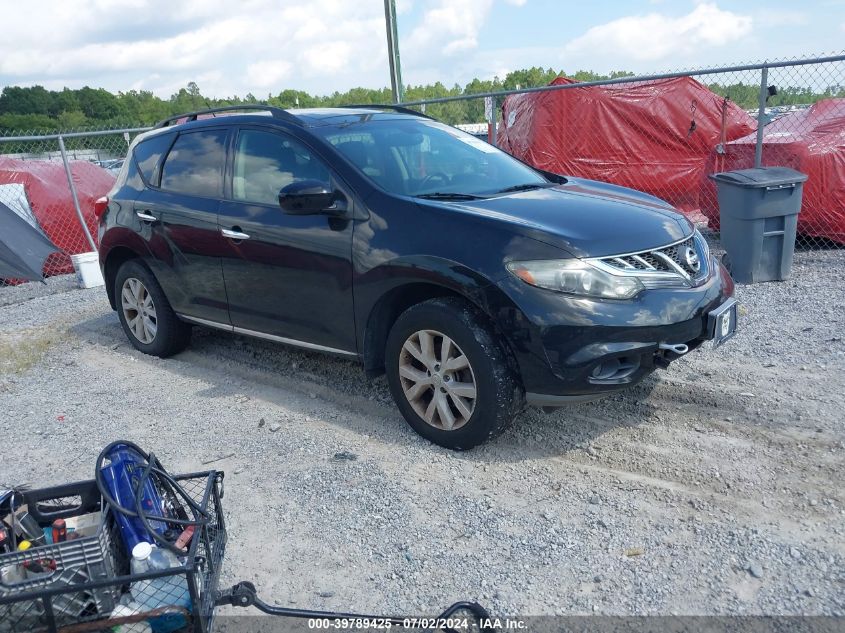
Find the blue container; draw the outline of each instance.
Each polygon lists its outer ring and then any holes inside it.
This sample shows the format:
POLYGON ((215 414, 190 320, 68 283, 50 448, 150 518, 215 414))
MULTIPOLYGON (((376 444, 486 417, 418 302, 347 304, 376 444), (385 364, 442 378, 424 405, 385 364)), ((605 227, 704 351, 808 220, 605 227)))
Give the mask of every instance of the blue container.
MULTIPOLYGON (((127 510, 136 511, 136 495, 145 465, 144 461, 135 451, 119 444, 108 455, 109 465, 102 468, 103 481, 110 494, 119 505, 127 510)), ((136 544, 143 542, 153 543, 154 539, 150 534, 139 517, 130 517, 115 511, 114 515, 129 556, 136 544)), ((144 484, 141 500, 142 508, 149 516, 165 516, 163 502, 152 480, 148 478, 144 484)), ((148 519, 150 527, 158 534, 163 534, 167 528, 166 523, 160 520, 148 519)))

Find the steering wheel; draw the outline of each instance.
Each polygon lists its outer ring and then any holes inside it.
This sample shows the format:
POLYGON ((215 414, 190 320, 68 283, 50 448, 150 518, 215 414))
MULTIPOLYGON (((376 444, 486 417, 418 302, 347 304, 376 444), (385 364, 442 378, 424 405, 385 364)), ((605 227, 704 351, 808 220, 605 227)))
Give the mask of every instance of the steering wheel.
POLYGON ((448 183, 450 180, 446 174, 442 172, 435 172, 425 177, 420 183, 419 188, 424 190, 431 182, 438 181, 445 183, 448 183))

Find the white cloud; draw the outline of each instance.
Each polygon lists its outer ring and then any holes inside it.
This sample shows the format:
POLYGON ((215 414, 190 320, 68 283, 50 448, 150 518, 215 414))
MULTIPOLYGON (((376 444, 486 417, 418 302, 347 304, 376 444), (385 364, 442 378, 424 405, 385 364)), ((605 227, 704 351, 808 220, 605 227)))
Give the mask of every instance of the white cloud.
POLYGON ((346 2, 342 0, 240 0, 236 5, 229 0, 30 0, 3 14, 16 28, 7 28, 0 42, 0 84, 41 84, 51 88, 88 84, 113 90, 148 89, 164 97, 193 79, 209 97, 279 91, 290 86, 323 93, 357 84, 380 85, 388 84, 383 6, 380 2, 346 2))
POLYGON ((687 55, 705 48, 719 47, 739 40, 750 33, 753 21, 752 17, 719 9, 716 4, 704 3, 697 5, 690 13, 676 18, 659 13, 624 17, 592 28, 581 36, 569 42, 564 49, 565 55, 578 55, 599 51, 603 54, 620 60, 659 61, 675 55, 687 55))
POLYGON ((278 59, 272 60, 264 60, 250 64, 247 68, 247 79, 251 85, 264 89, 271 89, 276 86, 280 85, 283 80, 289 78, 291 73, 292 65, 288 60, 278 59))
POLYGON ((352 52, 351 48, 348 42, 342 41, 331 41, 320 47, 312 47, 303 51, 302 57, 306 64, 308 69, 314 72, 332 74, 340 71, 347 66, 352 52))
POLYGON ((11 75, 24 74, 45 76, 92 72, 129 71, 148 69, 158 59, 165 60, 170 69, 185 69, 198 68, 209 54, 221 49, 225 50, 238 41, 249 31, 249 23, 240 19, 230 19, 204 26, 197 30, 158 40, 141 39, 131 42, 107 42, 90 44, 61 51, 41 52, 38 47, 40 42, 32 41, 30 47, 6 52, 0 59, 0 73, 11 75))
MULTIPOLYGON (((382 0, 46 0, 1 0, 5 28, 0 39, 0 86, 40 84, 52 89, 88 85, 116 91, 148 89, 165 98, 195 80, 205 95, 216 97, 253 94, 261 98, 291 87, 322 95, 356 86, 381 87, 389 85, 382 0)), ((725 11, 716 0, 692 3, 666 2, 644 9, 642 14, 614 19, 579 34, 569 22, 561 25, 558 35, 534 39, 533 23, 548 16, 548 9, 528 0, 397 0, 403 79, 415 85, 440 81, 447 86, 531 66, 562 68, 571 73, 583 68, 604 72, 621 69, 646 73, 668 68, 698 67, 745 60, 805 55, 808 51, 841 49, 842 18, 827 18, 831 24, 820 39, 818 9, 807 2, 772 12, 734 8, 725 11), (494 19, 513 21, 508 36, 485 40, 483 28, 494 19), (791 23, 797 25, 788 38, 768 36, 766 29, 791 23)), ((831 17, 842 13, 827 7, 820 12, 831 17)), ((589 10, 598 17, 604 14, 595 2, 589 10)), ((830 6, 843 6, 843 0, 828 0, 830 6)))
POLYGON ((448 57, 478 48, 477 36, 489 13, 492 5, 492 0, 437 0, 432 8, 426 11, 420 23, 413 30, 405 43, 399 43, 402 50, 408 50, 412 59, 428 59, 444 56, 448 57))

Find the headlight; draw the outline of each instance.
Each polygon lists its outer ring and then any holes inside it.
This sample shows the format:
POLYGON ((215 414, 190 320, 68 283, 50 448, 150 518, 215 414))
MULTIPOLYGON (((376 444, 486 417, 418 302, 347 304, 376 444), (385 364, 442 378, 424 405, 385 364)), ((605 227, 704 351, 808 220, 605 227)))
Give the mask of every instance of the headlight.
POLYGON ((571 260, 544 260, 507 263, 507 270, 528 284, 538 287, 565 293, 583 296, 610 299, 630 299, 645 288, 637 277, 614 275, 599 269, 582 260, 573 259, 571 260))
POLYGON ((693 238, 699 249, 699 259, 703 270, 709 269, 710 253, 709 245, 701 232, 696 228, 693 234, 693 238))

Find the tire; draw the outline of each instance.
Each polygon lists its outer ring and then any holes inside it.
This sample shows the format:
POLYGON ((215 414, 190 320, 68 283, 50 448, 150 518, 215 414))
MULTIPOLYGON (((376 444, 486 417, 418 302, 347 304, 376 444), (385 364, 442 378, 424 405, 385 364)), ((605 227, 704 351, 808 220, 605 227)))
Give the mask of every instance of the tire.
POLYGON ((183 350, 189 342, 191 330, 190 326, 179 319, 173 311, 161 287, 150 270, 138 260, 130 260, 122 264, 116 275, 114 290, 118 315, 125 334, 134 347, 144 353, 160 357, 168 357, 183 350))
POLYGON ((456 298, 435 298, 413 306, 398 317, 389 334, 385 350, 385 363, 388 381, 393 398, 406 421, 417 433, 434 443, 453 450, 468 450, 493 438, 504 431, 524 406, 524 394, 519 380, 508 362, 507 353, 484 315, 467 302, 456 298), (444 347, 446 337, 450 342, 444 347))

